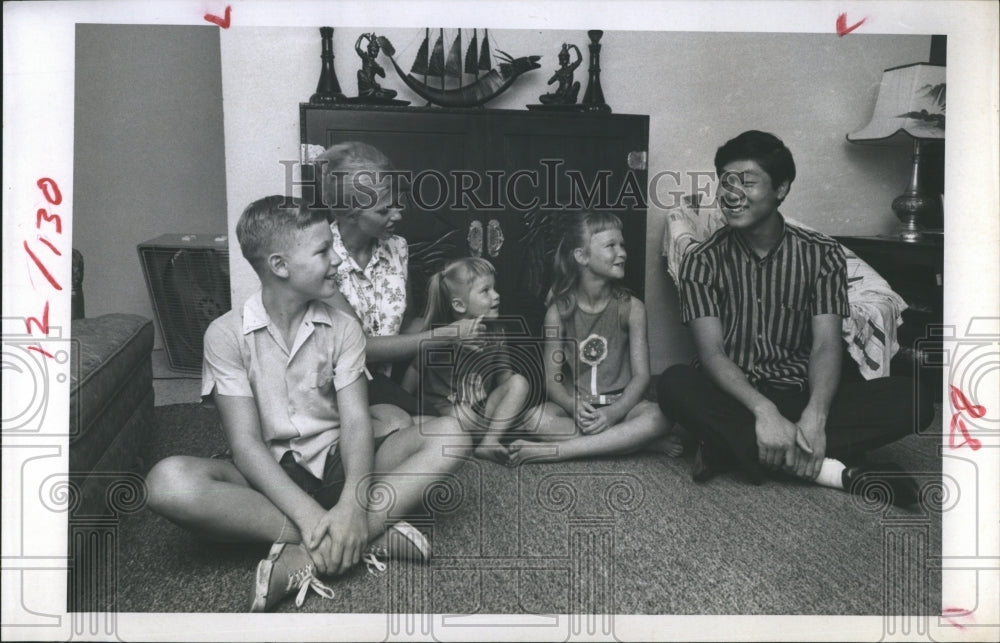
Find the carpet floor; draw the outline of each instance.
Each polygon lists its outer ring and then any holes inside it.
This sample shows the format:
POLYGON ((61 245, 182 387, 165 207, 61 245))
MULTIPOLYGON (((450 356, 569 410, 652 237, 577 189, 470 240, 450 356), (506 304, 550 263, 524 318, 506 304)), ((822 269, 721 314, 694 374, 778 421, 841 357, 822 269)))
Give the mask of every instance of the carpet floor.
MULTIPOLYGON (((940 573, 930 570, 926 559, 941 549, 941 513, 924 504, 909 511, 795 481, 771 481, 754 488, 736 474, 721 475, 702 485, 690 481, 690 458, 641 455, 509 468, 473 460, 428 498, 435 511, 434 521, 419 525, 432 542, 435 557, 428 566, 394 562, 384 576, 371 576, 361 567, 329 582, 337 594, 332 601, 311 595, 300 610, 290 599, 278 605, 277 612, 520 614, 583 613, 665 614, 825 614, 938 613, 940 602, 940 573), (898 547, 901 530, 916 544, 917 553, 898 547)), ((256 564, 268 552, 267 544, 231 546, 203 542, 146 509, 121 518, 117 559, 117 612, 242 612, 249 608, 256 564)), ((157 428, 145 454, 147 463, 175 454, 208 456, 225 448, 216 409, 195 404, 180 404, 156 408, 157 428)), ((937 432, 912 436, 872 453, 871 459, 896 461, 933 487, 941 472, 937 432)))

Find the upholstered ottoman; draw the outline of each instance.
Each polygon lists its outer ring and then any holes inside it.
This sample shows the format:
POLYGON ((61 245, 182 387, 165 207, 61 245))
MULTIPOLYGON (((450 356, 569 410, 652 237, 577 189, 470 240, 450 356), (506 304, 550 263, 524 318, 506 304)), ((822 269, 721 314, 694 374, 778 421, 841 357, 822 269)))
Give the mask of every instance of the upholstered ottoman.
POLYGON ((70 482, 80 494, 70 519, 116 515, 115 502, 140 502, 144 494, 137 473, 142 470, 141 449, 154 423, 152 373, 153 327, 151 320, 132 314, 109 314, 94 318, 74 319, 71 326, 74 366, 71 370, 69 462, 70 482), (115 492, 125 500, 113 498, 115 492))

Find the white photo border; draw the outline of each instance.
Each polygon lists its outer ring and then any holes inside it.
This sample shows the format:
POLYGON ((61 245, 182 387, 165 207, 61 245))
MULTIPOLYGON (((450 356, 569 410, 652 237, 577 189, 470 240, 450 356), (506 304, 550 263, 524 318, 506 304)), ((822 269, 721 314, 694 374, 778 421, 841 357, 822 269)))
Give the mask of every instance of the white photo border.
MULTIPOLYGON (((838 14, 865 19, 864 33, 947 35, 950 103, 946 171, 945 321, 956 343, 996 348, 1000 319, 998 257, 1000 199, 998 151, 998 39, 996 6, 988 2, 569 2, 268 2, 206 0, 146 3, 108 2, 5 3, 4 7, 4 92, 3 307, 5 343, 10 332, 6 321, 39 316, 48 301, 52 334, 69 327, 69 288, 54 292, 24 261, 21 243, 34 236, 35 211, 49 202, 38 179, 49 176, 60 188, 63 249, 71 248, 72 228, 75 29, 77 23, 205 25, 205 13, 222 16, 230 3, 232 26, 365 26, 404 27, 426 23, 429 4, 447 26, 473 24, 496 28, 642 30, 831 33, 838 14)), ((164 614, 66 615, 66 515, 42 509, 60 493, 50 478, 68 467, 66 424, 69 401, 61 396, 69 364, 56 361, 41 380, 20 389, 8 389, 8 374, 4 373, 4 395, 36 395, 38 387, 47 390, 45 426, 31 436, 3 433, 3 638, 29 640, 104 639, 109 621, 119 640, 358 640, 387 635, 385 615, 320 615, 164 614)), ((1000 537, 998 519, 1000 433, 996 429, 976 432, 982 448, 951 451, 943 440, 944 470, 977 501, 961 503, 944 516, 942 566, 944 607, 958 610, 953 618, 931 619, 929 631, 886 633, 882 617, 796 616, 617 616, 613 635, 622 640, 865 640, 874 639, 995 640, 1000 632, 1000 537)), ((976 400, 995 419, 1000 408, 1000 391, 975 390, 976 400)), ((69 283, 70 254, 67 250, 49 266, 56 282, 69 283)), ((463 639, 493 638, 507 633, 465 628, 463 639)), ((957 412, 944 389, 944 431, 957 412)), ((510 639, 539 639, 537 630, 510 629, 510 639)), ((968 375, 946 366, 945 384, 962 382, 968 375)))

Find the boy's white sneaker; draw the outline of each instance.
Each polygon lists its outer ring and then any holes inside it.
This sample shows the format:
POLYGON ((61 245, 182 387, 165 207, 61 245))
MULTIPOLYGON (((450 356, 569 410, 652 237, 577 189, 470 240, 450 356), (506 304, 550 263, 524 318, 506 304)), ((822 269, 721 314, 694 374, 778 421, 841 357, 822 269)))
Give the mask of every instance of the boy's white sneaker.
POLYGON ((362 561, 370 574, 377 575, 385 572, 387 568, 387 561, 390 557, 399 560, 408 560, 425 563, 431 559, 431 548, 429 542, 423 533, 405 521, 400 521, 391 526, 386 533, 386 542, 389 546, 370 546, 362 557, 362 561))
POLYGON ((297 592, 295 602, 297 607, 301 607, 310 588, 327 599, 333 599, 334 591, 315 577, 316 568, 308 552, 301 544, 285 543, 274 543, 267 558, 259 562, 256 573, 254 596, 250 612, 261 612, 269 610, 282 599, 292 593, 297 592))

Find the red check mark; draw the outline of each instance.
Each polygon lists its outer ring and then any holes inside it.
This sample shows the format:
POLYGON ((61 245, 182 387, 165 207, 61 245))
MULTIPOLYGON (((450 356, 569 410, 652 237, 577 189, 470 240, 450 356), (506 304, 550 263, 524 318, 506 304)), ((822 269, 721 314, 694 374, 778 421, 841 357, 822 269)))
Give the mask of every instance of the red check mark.
POLYGON ((971 613, 967 610, 959 608, 945 608, 942 612, 942 616, 950 625, 962 630, 966 629, 962 624, 956 621, 956 618, 964 618, 968 620, 972 619, 971 613))
MULTIPOLYGON (((847 20, 846 13, 840 13, 836 22, 836 30, 838 37, 842 37, 850 33, 859 27, 865 22, 866 18, 864 18, 850 27, 847 26, 847 20)), ((228 12, 227 17, 228 19, 228 12)))
POLYGON ((227 5, 225 9, 224 16, 223 18, 209 13, 204 14, 204 20, 214 23, 223 29, 228 29, 230 25, 231 11, 231 6, 227 5))

